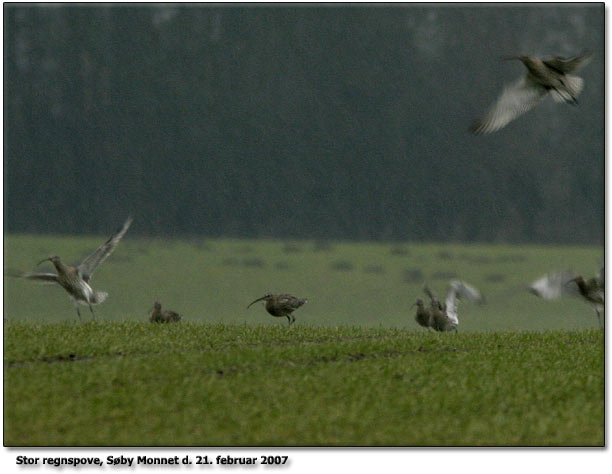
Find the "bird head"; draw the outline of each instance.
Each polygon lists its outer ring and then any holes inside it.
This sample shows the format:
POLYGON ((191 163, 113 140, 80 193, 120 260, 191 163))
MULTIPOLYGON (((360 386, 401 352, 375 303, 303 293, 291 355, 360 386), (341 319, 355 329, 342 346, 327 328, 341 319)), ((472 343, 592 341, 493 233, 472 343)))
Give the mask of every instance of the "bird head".
POLYGON ((271 294, 267 294, 257 299, 250 303, 247 307, 247 309, 252 305, 257 302, 264 300, 266 301, 270 299, 273 295, 271 294))
POLYGON ((160 311, 161 309, 161 303, 159 301, 155 301, 154 305, 153 306, 155 310, 160 311))
POLYGON ((578 276, 569 280, 565 283, 565 286, 569 285, 571 283, 576 283, 579 287, 582 283, 583 285, 585 282, 584 278, 582 276, 578 276))
POLYGON ((423 308, 424 306, 424 304, 422 299, 418 298, 414 304, 410 307, 418 306, 416 307, 423 308))

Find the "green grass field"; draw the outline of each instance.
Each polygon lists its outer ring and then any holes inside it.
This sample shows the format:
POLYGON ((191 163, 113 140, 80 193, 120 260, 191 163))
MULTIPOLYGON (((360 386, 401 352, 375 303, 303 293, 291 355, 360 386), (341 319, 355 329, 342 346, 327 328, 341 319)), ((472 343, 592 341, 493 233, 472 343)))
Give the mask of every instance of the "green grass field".
MULTIPOLYGON (((604 442, 604 336, 591 309, 579 300, 541 301, 524 291, 529 281, 553 269, 571 267, 586 274, 594 274, 603 251, 595 248, 368 244, 220 240, 199 242, 126 239, 95 274, 92 287, 109 292, 108 301, 96 307, 97 321, 92 323, 86 306, 82 312, 87 323, 81 324, 62 289, 9 278, 4 281, 4 443, 9 446, 235 445, 320 446, 365 445, 438 446, 475 445, 602 446, 604 442), (488 299, 484 306, 461 304, 459 334, 426 333, 415 324, 411 307, 425 282, 442 295, 452 274, 479 287, 488 299), (246 311, 247 303, 267 292, 287 292, 310 299, 296 314, 297 323, 289 329, 285 319, 271 318, 259 304, 246 311), (156 298, 185 316, 179 325, 154 325, 147 322, 147 313, 156 298)), ((34 269, 34 263, 55 252, 69 262, 79 261, 105 239, 9 236, 5 237, 5 268, 34 269)))
POLYGON ((281 327, 190 323, 171 325, 153 325, 141 322, 76 324, 6 323, 5 327, 4 440, 7 445, 414 445, 604 445, 604 381, 603 332, 598 330, 508 333, 430 334, 403 330, 350 327, 281 327))

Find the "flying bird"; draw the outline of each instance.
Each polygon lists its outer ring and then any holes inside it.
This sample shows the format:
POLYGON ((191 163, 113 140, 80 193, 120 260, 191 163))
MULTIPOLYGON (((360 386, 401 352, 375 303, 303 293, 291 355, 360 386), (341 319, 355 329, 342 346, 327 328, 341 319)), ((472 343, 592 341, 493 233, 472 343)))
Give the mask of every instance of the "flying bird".
POLYGON ((538 296, 546 300, 556 299, 565 296, 570 296, 579 297, 585 300, 592 305, 597 315, 599 324, 602 328, 601 314, 605 306, 605 269, 603 265, 597 274, 593 277, 587 280, 582 275, 577 275, 570 270, 555 271, 541 277, 533 282, 529 287, 529 291, 538 296))
POLYGON ((421 300, 417 300, 417 314, 415 318, 419 324, 424 325, 423 323, 427 322, 429 327, 442 332, 456 330, 459 323, 457 309, 459 299, 465 299, 472 302, 482 303, 485 300, 480 291, 463 281, 459 280, 451 280, 449 283, 449 289, 443 305, 427 286, 423 291, 430 297, 430 304, 427 309, 421 300))
POLYGON ((295 322, 295 318, 292 313, 307 302, 307 300, 299 298, 286 294, 281 294, 277 295, 271 294, 267 294, 250 303, 247 307, 247 309, 256 302, 261 301, 265 301, 265 310, 271 315, 275 317, 287 317, 290 326, 295 322))
POLYGON ((475 134, 485 134, 494 132, 504 127, 510 122, 539 104, 549 92, 556 102, 563 102, 577 105, 577 97, 583 89, 583 79, 571 74, 587 64, 591 58, 590 53, 570 58, 557 57, 545 59, 523 55, 509 57, 504 59, 516 59, 521 61, 527 69, 527 73, 517 81, 505 88, 495 104, 491 107, 484 117, 473 124, 470 129, 475 134))
POLYGON ((162 312, 162 307, 160 301, 155 301, 149 320, 151 322, 165 323, 178 322, 182 319, 182 316, 174 311, 168 310, 163 310, 162 312))
POLYGON ((95 270, 113 251, 130 226, 132 221, 131 217, 125 221, 122 227, 103 244, 77 266, 71 266, 62 262, 59 256, 55 255, 41 260, 37 265, 47 261, 52 261, 57 273, 33 273, 9 272, 8 276, 19 277, 45 284, 58 284, 68 292, 72 303, 75 307, 80 321, 82 320, 78 304, 88 305, 94 320, 95 316, 92 306, 102 303, 109 294, 101 291, 94 291, 89 284, 95 270))

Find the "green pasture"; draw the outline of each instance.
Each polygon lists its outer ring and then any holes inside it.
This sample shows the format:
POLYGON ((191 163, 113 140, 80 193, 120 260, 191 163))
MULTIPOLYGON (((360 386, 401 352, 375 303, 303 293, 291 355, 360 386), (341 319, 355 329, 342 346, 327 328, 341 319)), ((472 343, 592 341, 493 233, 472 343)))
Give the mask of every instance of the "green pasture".
MULTIPOLYGON (((417 329, 411 306, 417 297, 423 297, 422 287, 426 282, 440 297, 445 294, 449 277, 461 278, 478 287, 488 300, 486 305, 461 304, 459 331, 557 329, 573 329, 599 327, 594 311, 582 301, 570 298, 557 301, 542 301, 524 289, 534 279, 552 270, 570 268, 589 276, 597 272, 604 250, 596 247, 475 245, 393 243, 366 243, 217 239, 169 240, 132 238, 129 233, 113 254, 98 268, 91 283, 95 289, 109 292, 108 301, 94 308, 100 321, 144 321, 156 298, 166 307, 181 312, 185 322, 217 322, 241 324, 284 325, 287 320, 271 318, 259 304, 245 310, 248 303, 268 292, 286 293, 308 298, 308 303, 295 313, 298 325, 317 326, 349 325, 417 329)), ((53 322, 76 321, 76 313, 62 288, 7 278, 4 283, 4 317, 11 321, 40 321, 53 322)), ((68 263, 77 263, 104 241, 107 236, 81 237, 7 235, 4 244, 4 268, 37 271, 36 262, 57 253, 68 263)), ((53 270, 48 261, 38 270, 53 270)), ((85 319, 90 318, 89 309, 81 307, 85 319)))
MULTIPOLYGON (((553 269, 571 268, 590 276, 596 271, 603 253, 602 248, 415 244, 405 243, 369 244, 301 241, 171 240, 132 238, 128 236, 94 274, 93 288, 109 292, 108 300, 95 308, 97 320, 93 323, 87 307, 81 307, 85 322, 81 325, 63 289, 5 277, 4 283, 4 444, 10 446, 202 446, 346 446, 366 445, 405 446, 507 445, 530 446, 604 445, 604 338, 591 307, 579 300, 542 301, 526 291, 527 283, 553 269), (463 278, 480 289, 487 299, 486 305, 461 304, 459 334, 426 332, 415 324, 413 303, 426 283, 442 297, 452 277, 463 278), (248 303, 268 292, 287 292, 310 300, 296 312, 297 322, 289 328, 285 319, 271 318, 259 304, 245 310, 248 303), (146 317, 155 299, 184 315, 179 324, 151 325, 146 317)), ((36 270, 35 262, 55 253, 71 264, 79 261, 104 241, 104 237, 18 236, 5 236, 4 269, 36 270)))
POLYGON ((499 446, 602 446, 604 442, 604 343, 602 330, 442 334, 383 328, 263 325, 188 323, 162 325, 131 321, 123 322, 56 323, 4 322, 4 444, 10 446, 125 446, 238 446, 359 446, 363 445, 410 446, 499 446))

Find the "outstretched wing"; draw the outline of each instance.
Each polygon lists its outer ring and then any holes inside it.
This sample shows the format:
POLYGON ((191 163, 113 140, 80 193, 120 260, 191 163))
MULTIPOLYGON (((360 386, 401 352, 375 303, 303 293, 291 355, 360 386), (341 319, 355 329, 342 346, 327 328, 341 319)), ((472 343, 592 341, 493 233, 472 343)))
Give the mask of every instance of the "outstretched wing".
POLYGON ((566 295, 579 296, 578 286, 574 284, 567 285, 575 276, 573 272, 569 270, 560 271, 552 272, 536 280, 529 286, 529 291, 544 299, 556 299, 566 295))
POLYGON ((438 299, 428 287, 429 286, 424 286, 423 290, 427 295, 430 299, 431 305, 439 307, 441 310, 441 305, 438 299))
POLYGON ((459 299, 465 299, 472 302, 483 303, 484 299, 480 291, 463 281, 459 280, 452 280, 450 283, 450 288, 445 301, 446 305, 447 316, 457 324, 458 324, 457 306, 459 299))
POLYGON ((484 302, 484 298, 479 290, 463 281, 459 280, 452 280, 450 283, 451 290, 454 290, 458 297, 462 299, 465 299, 471 302, 481 303, 484 302))
POLYGON ((82 261, 77 268, 83 279, 88 282, 90 279, 97 266, 105 260, 113 251, 132 223, 132 219, 130 216, 126 221, 120 230, 115 233, 102 245, 94 252, 82 261))
POLYGON ((580 56, 576 56, 571 58, 556 57, 548 59, 543 60, 544 64, 562 74, 570 73, 578 70, 588 64, 592 58, 592 54, 588 53, 580 56))
POLYGON ((512 85, 506 87, 497 101, 489 110, 483 118, 472 125, 470 129, 474 134, 485 134, 494 132, 504 127, 510 122, 539 104, 548 91, 542 86, 536 83, 527 76, 524 76, 512 85))
POLYGON ((20 272, 13 270, 7 270, 5 273, 6 276, 23 278, 34 281, 39 283, 48 284, 53 284, 58 283, 57 275, 53 273, 34 273, 20 272))

